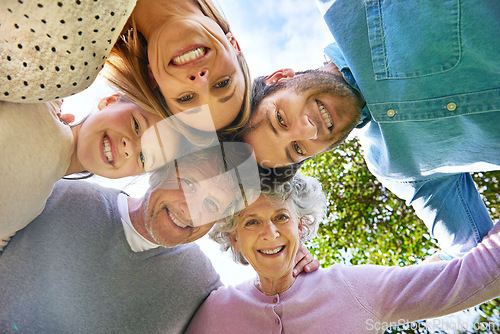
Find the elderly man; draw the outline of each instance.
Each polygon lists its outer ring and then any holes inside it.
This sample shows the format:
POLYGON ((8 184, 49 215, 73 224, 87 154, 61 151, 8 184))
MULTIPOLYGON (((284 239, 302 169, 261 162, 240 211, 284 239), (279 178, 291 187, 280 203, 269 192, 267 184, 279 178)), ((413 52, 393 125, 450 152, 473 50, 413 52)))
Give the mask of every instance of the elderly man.
POLYGON ((478 3, 472 0, 445 3, 432 1, 393 2, 350 0, 317 0, 336 43, 326 47, 326 53, 333 62, 318 70, 297 74, 288 69, 278 71, 267 77, 256 79, 253 90, 253 113, 244 140, 254 146, 257 160, 265 166, 272 167, 297 163, 334 147, 344 140, 353 128, 358 127, 367 163, 371 171, 385 186, 412 205, 442 246, 442 258, 461 255, 478 243, 492 226, 492 221, 469 173, 480 171, 498 170, 500 165, 500 132, 497 125, 500 121, 500 78, 498 52, 500 46, 499 21, 500 4, 496 2, 478 3))
POLYGON ((228 157, 229 147, 217 146, 177 159, 174 163, 152 173, 150 180, 150 188, 145 196, 138 199, 129 197, 122 192, 82 181, 62 180, 57 183, 42 214, 14 236, 0 257, 0 289, 2 293, 0 305, 0 332, 45 333, 181 333, 200 303, 221 283, 210 262, 197 246, 189 243, 203 236, 218 219, 241 209, 244 205, 243 198, 250 202, 251 187, 238 173, 248 177, 252 175, 252 165, 241 159, 241 149, 236 149, 238 157, 228 157))

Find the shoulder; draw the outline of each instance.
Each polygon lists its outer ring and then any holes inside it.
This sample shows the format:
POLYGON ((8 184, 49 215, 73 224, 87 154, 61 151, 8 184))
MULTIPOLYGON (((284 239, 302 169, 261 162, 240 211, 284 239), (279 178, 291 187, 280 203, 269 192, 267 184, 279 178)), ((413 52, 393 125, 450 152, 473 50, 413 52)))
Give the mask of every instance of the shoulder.
POLYGON ((240 326, 243 326, 243 322, 248 314, 249 307, 252 308, 253 298, 249 292, 249 287, 254 285, 249 281, 235 287, 233 286, 221 286, 216 290, 212 291, 208 297, 198 309, 191 320, 186 332, 188 334, 196 334, 201 332, 208 333, 212 333, 229 332, 240 326))
POLYGON ((0 58, 0 73, 1 99, 15 102, 36 102, 47 101, 65 97, 80 92, 89 86, 97 76, 136 4, 136 0, 90 1, 63 1, 45 0, 31 1, 1 0, 0 7, 2 14, 0 58))
POLYGON ((203 295, 203 299, 212 291, 222 285, 218 274, 215 270, 209 258, 207 257, 196 243, 190 243, 169 248, 161 247, 141 253, 136 253, 135 257, 146 260, 151 271, 163 272, 162 276, 169 281, 176 281, 178 286, 184 287, 184 293, 191 295, 203 295))
POLYGON ((102 187, 96 183, 80 180, 66 180, 62 179, 55 183, 52 193, 47 202, 47 207, 49 211, 70 210, 75 214, 80 213, 84 216, 90 216, 103 210, 109 210, 116 211, 117 203, 117 197, 121 190, 102 187))
POLYGON ((32 145, 51 147, 65 147, 67 152, 67 146, 72 144, 73 139, 73 135, 69 126, 63 123, 56 114, 60 111, 61 101, 56 101, 44 103, 13 103, 0 101, 0 120, 2 131, 1 133, 3 137, 11 133, 21 131, 30 133, 30 136, 25 136, 21 138, 24 141, 33 141, 32 145))

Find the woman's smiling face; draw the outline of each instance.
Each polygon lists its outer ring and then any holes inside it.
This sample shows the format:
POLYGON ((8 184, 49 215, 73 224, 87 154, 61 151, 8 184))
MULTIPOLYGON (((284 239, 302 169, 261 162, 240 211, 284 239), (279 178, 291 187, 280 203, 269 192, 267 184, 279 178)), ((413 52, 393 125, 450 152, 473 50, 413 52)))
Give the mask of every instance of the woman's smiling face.
POLYGON ((178 17, 165 23, 161 28, 156 30, 148 39, 148 55, 151 72, 170 109, 174 114, 194 108, 201 105, 208 105, 215 125, 215 129, 220 129, 230 124, 237 116, 242 106, 245 89, 245 79, 237 57, 240 52, 238 44, 230 32, 225 34, 216 22, 200 13, 178 17))
POLYGON ((302 224, 299 217, 292 211, 288 201, 273 203, 269 202, 262 194, 257 201, 241 212, 238 218, 238 225, 232 235, 231 240, 233 247, 240 252, 251 265, 261 278, 265 277, 271 279, 276 280, 291 274, 295 263, 295 257, 300 244, 300 238, 302 230, 302 224))

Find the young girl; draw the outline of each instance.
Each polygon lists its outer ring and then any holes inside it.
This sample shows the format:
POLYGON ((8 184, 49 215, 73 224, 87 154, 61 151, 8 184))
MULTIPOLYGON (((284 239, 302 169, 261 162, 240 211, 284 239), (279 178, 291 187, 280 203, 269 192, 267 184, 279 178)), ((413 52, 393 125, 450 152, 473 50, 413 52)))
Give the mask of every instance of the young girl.
POLYGON ((141 150, 141 136, 150 127, 163 118, 146 111, 116 94, 102 99, 98 104, 99 111, 92 113, 82 122, 71 127, 59 120, 60 103, 53 102, 34 104, 23 104, 0 102, 0 188, 0 251, 15 232, 24 227, 42 211, 46 201, 52 190, 53 184, 63 176, 84 171, 109 178, 117 178, 139 174, 145 171, 145 158, 141 150))

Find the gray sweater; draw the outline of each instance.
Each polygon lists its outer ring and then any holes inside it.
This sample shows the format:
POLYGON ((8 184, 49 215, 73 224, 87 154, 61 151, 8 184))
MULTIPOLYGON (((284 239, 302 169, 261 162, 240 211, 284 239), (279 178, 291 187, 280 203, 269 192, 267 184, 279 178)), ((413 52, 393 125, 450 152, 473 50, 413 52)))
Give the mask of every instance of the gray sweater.
POLYGON ((197 308, 210 292, 221 285, 219 278, 208 259, 195 244, 183 245, 168 249, 163 247, 138 253, 132 252, 125 238, 117 207, 117 191, 81 181, 58 181, 45 209, 40 216, 13 237, 0 257, 0 333, 181 333, 197 308))

